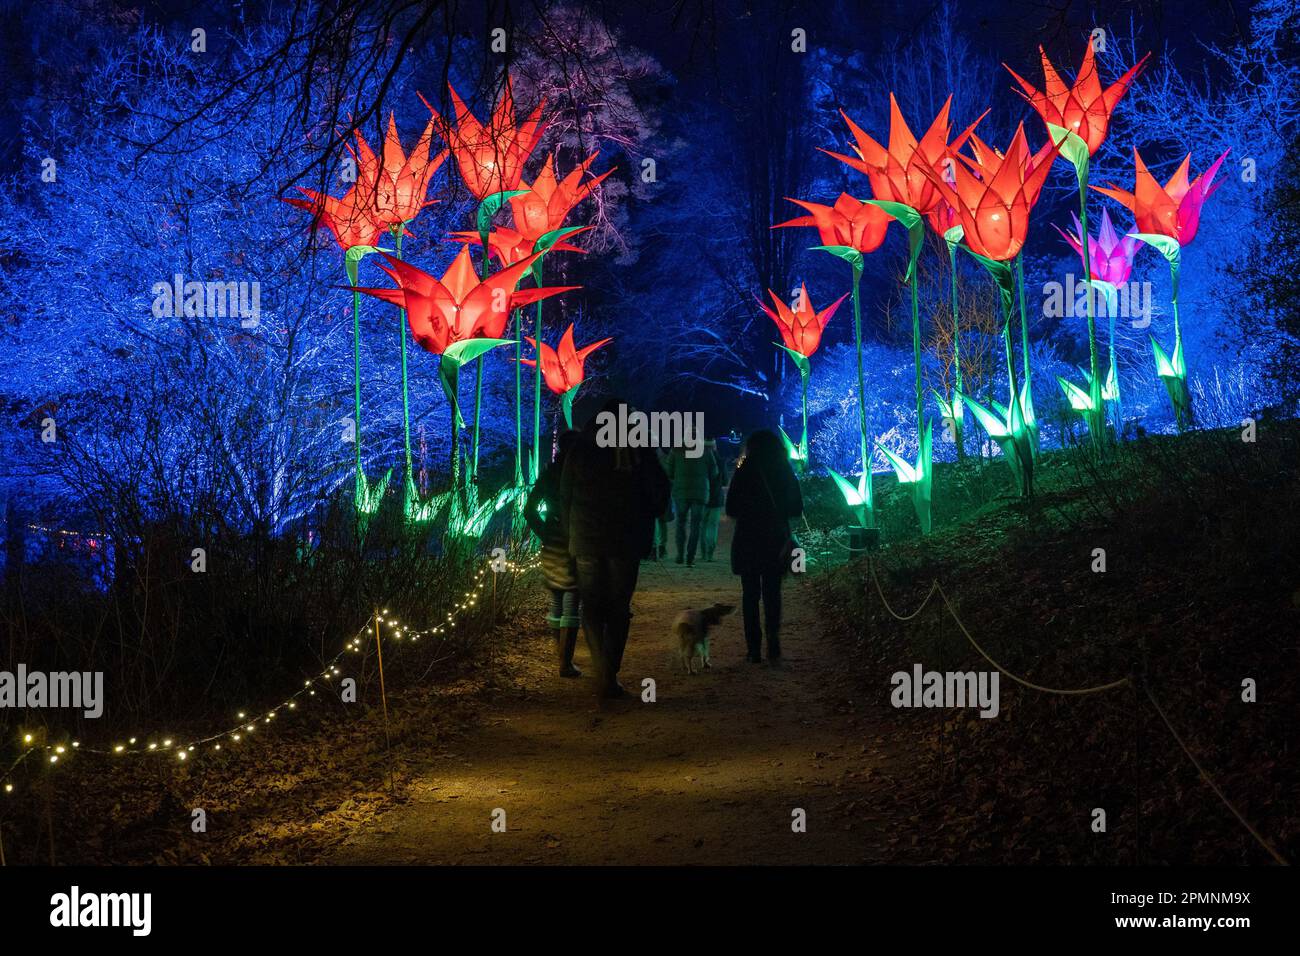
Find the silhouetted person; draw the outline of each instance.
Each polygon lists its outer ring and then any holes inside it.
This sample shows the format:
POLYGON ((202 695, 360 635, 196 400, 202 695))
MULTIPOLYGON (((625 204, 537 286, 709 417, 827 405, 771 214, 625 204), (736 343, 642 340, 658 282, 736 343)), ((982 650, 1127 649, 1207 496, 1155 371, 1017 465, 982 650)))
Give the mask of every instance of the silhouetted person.
POLYGON ((709 498, 711 482, 719 470, 716 457, 707 453, 694 457, 687 456, 685 447, 673 448, 667 459, 666 472, 672 483, 672 496, 677 517, 676 536, 676 563, 693 566, 699 543, 701 524, 709 498))
POLYGON ((540 554, 541 570, 551 599, 546 623, 555 631, 555 643, 561 677, 581 677, 581 671, 572 663, 580 621, 580 604, 575 560, 568 550, 567 534, 560 518, 560 488, 563 465, 568 453, 579 439, 579 432, 567 429, 558 437, 556 458, 539 476, 526 501, 524 515, 526 522, 542 543, 540 554))
MULTIPOLYGON (((617 679, 630 627, 630 603, 635 590, 641 560, 652 544, 654 521, 666 508, 670 485, 652 448, 602 447, 597 441, 600 414, 589 420, 580 438, 566 457, 561 479, 561 519, 567 532, 567 549, 575 557, 582 608, 582 625, 596 671, 598 694, 605 699, 625 696, 625 690, 617 679)), ((617 413, 620 402, 611 399, 601 411, 617 413)))
POLYGON ((763 632, 759 625, 759 602, 762 601, 769 663, 778 664, 781 658, 780 636, 782 612, 781 579, 790 568, 792 539, 789 521, 802 515, 803 507, 799 485, 780 440, 772 431, 762 430, 750 435, 744 455, 733 476, 726 501, 726 514, 736 520, 732 545, 732 571, 741 577, 743 619, 748 662, 760 663, 763 632))
POLYGON ((710 477, 709 497, 707 501, 701 528, 700 541, 700 552, 703 560, 711 562, 714 558, 721 515, 724 503, 724 488, 727 477, 718 452, 716 440, 711 439, 705 442, 705 455, 713 458, 716 466, 710 477))
MULTIPOLYGON (((653 544, 649 555, 650 559, 663 559, 667 554, 668 526, 675 518, 672 500, 670 496, 664 511, 656 517, 653 536, 653 544)), ((666 456, 657 450, 656 455, 661 467, 665 464, 666 456)))

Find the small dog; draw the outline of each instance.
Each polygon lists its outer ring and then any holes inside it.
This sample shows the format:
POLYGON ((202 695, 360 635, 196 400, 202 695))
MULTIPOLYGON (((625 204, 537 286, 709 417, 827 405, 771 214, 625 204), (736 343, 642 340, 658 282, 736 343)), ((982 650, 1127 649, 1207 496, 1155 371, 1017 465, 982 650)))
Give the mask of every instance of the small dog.
POLYGON ((672 626, 671 632, 676 639, 678 651, 687 674, 694 674, 694 659, 699 656, 703 668, 711 668, 710 653, 709 630, 725 616, 734 611, 734 605, 714 604, 708 608, 685 610, 677 617, 672 626))

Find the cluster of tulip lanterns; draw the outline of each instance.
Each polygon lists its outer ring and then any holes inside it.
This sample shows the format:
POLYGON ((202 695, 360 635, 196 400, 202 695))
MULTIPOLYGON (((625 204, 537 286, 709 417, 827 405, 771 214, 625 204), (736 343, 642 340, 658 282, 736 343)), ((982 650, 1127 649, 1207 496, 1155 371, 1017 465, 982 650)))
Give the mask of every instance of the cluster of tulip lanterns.
POLYGON ((356 183, 340 198, 300 188, 305 197, 284 200, 311 213, 315 223, 326 226, 344 252, 344 265, 353 302, 355 505, 360 522, 377 510, 387 489, 392 470, 375 482, 364 471, 361 434, 361 294, 398 306, 405 467, 403 506, 408 522, 427 522, 446 514, 450 533, 477 537, 495 511, 518 499, 538 473, 541 442, 541 383, 560 395, 566 421, 571 421, 571 402, 584 376, 584 358, 608 340, 577 350, 572 324, 561 337, 558 352, 543 341, 542 300, 577 286, 543 286, 543 260, 548 254, 583 252, 567 240, 591 227, 565 225, 570 214, 613 170, 589 176, 595 153, 560 180, 549 155, 530 186, 524 179, 525 168, 543 134, 545 99, 521 122, 516 113, 508 76, 488 122, 482 124, 449 85, 455 117, 449 122, 424 100, 431 118, 413 149, 405 154, 392 114, 382 150, 377 156, 359 131, 348 148, 356 165, 356 183), (451 427, 450 488, 425 499, 417 489, 411 451, 407 332, 422 349, 439 357, 439 378, 447 398, 451 427), (478 202, 473 231, 453 232, 446 238, 464 245, 440 279, 402 259, 402 241, 411 223, 427 205, 430 181, 450 152, 465 185, 478 202), (484 358, 492 349, 515 346, 515 470, 513 483, 485 501, 479 500, 478 475, 484 358), (358 274, 361 261, 373 252, 384 260, 380 267, 396 284, 395 288, 361 287, 358 274), (534 367, 532 446, 525 459, 523 435, 523 365, 534 367), (462 412, 459 381, 461 368, 476 363, 472 427, 462 412), (534 335, 523 337, 523 308, 535 304, 534 335), (525 339, 538 351, 537 359, 523 359, 521 341, 525 339), (449 148, 431 156, 434 134, 444 138, 449 148), (494 224, 499 212, 509 207, 512 226, 494 224), (475 244, 483 250, 477 269, 469 251, 475 244), (468 450, 462 450, 462 431, 472 429, 468 450), (385 237, 392 239, 392 248, 379 247, 385 237))
MULTIPOLYGON (((916 267, 927 226, 946 241, 952 273, 952 338, 954 378, 952 395, 935 395, 940 414, 953 430, 960 458, 966 408, 1003 452, 1021 496, 1030 497, 1038 448, 1022 259, 1031 214, 1057 156, 1063 156, 1074 166, 1080 198, 1074 233, 1062 233, 1079 255, 1090 286, 1086 299, 1089 363, 1081 384, 1057 378, 1071 408, 1082 416, 1096 449, 1109 440, 1108 415, 1118 436, 1122 427, 1114 329, 1119 284, 1127 283, 1137 251, 1146 243, 1165 255, 1172 273, 1173 352, 1166 352, 1153 335, 1151 341, 1158 374, 1166 385, 1180 430, 1194 421, 1178 315, 1178 279, 1182 249, 1194 238, 1203 202, 1217 189, 1214 179, 1226 152, 1202 175, 1189 182, 1189 155, 1164 188, 1152 177, 1135 149, 1136 183, 1132 194, 1116 187, 1090 187, 1121 202, 1135 216, 1135 231, 1120 237, 1106 212, 1096 239, 1088 231, 1088 161, 1105 140, 1113 110, 1146 63, 1146 56, 1106 89, 1101 84, 1091 42, 1073 85, 1066 85, 1043 52, 1044 89, 1040 90, 1008 69, 1046 126, 1047 142, 1034 152, 1021 123, 1005 152, 985 144, 974 131, 987 112, 950 142, 950 97, 919 142, 908 127, 892 94, 888 146, 881 145, 843 113, 854 142, 851 155, 822 150, 866 176, 874 198, 863 201, 843 192, 832 206, 790 199, 809 213, 772 228, 811 226, 817 230, 821 250, 843 259, 852 269, 851 287, 858 372, 858 402, 862 475, 856 483, 832 471, 832 475, 862 528, 875 528, 870 460, 869 395, 863 371, 859 287, 865 256, 882 247, 891 221, 907 229, 908 257, 904 280, 910 289, 919 457, 913 464, 877 443, 903 485, 909 486, 922 533, 931 531, 932 427, 925 414, 921 372, 921 338, 916 267), (956 272, 957 249, 963 249, 988 271, 999 293, 1008 388, 1007 401, 985 408, 962 390, 956 272), (1095 327, 1095 296, 1105 295, 1110 321, 1107 370, 1102 374, 1095 327), (1014 357, 1012 315, 1018 305, 1022 359, 1019 372, 1014 357)), ((788 454, 798 467, 808 466, 806 391, 811 357, 838 302, 818 313, 802 287, 793 308, 773 296, 776 311, 763 306, 781 330, 783 346, 799 366, 804 390, 804 434, 797 443, 786 436, 788 454)))

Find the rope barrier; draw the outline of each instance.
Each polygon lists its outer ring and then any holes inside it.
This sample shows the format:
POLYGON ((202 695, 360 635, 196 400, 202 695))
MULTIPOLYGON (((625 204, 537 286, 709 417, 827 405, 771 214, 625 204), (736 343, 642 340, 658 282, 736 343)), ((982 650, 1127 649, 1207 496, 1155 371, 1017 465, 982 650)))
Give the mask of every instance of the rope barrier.
MULTIPOLYGON (((221 751, 223 739, 236 743, 268 724, 283 711, 297 710, 299 698, 316 696, 318 682, 328 682, 342 674, 337 664, 348 654, 360 652, 373 624, 378 640, 381 624, 388 628, 387 637, 398 642, 405 637, 413 642, 422 637, 444 635, 454 628, 457 614, 477 605, 485 576, 499 559, 493 559, 476 573, 469 589, 447 615, 446 620, 435 626, 413 629, 403 626, 385 610, 375 612, 324 667, 320 674, 305 681, 303 686, 258 717, 249 718, 246 712, 238 712, 239 723, 201 738, 181 744, 164 735, 136 735, 109 749, 84 747, 75 739, 66 744, 38 743, 33 733, 24 734, 22 742, 29 746, 0 776, 3 794, 12 794, 15 786, 8 780, 14 771, 31 755, 42 751, 48 755, 48 764, 55 765, 76 751, 111 757, 174 753, 179 762, 186 762, 192 754, 197 756, 206 745, 212 744, 211 752, 221 751)), ((522 574, 539 566, 539 557, 524 564, 506 562, 503 570, 522 574)))
MULTIPOLYGON (((905 623, 920 614, 934 594, 938 593, 949 614, 967 640, 982 657, 998 671, 1015 682, 1030 689, 1050 694, 1072 696, 1100 693, 1123 686, 1139 686, 1128 676, 1108 683, 1085 688, 1073 689, 1050 688, 1027 680, 1009 671, 990 656, 975 640, 957 614, 948 596, 937 579, 932 580, 930 589, 916 610, 910 615, 899 615, 889 604, 880 585, 874 559, 868 556, 868 566, 870 574, 882 604, 891 616, 905 623)), ((1188 758, 1211 790, 1267 853, 1280 865, 1290 865, 1229 800, 1188 748, 1148 688, 1142 684, 1141 689, 1182 751, 1188 758)))
POLYGON ((901 615, 890 605, 881 588, 875 569, 874 562, 870 558, 868 563, 871 575, 882 604, 888 613, 897 620, 901 622, 909 621, 917 617, 925 608, 938 589, 937 581, 932 583, 930 588, 925 597, 915 611, 907 615, 901 615))
POLYGON ((897 620, 905 622, 917 617, 936 593, 940 595, 944 605, 960 630, 977 652, 997 670, 1015 682, 1032 689, 1047 693, 1062 695, 1084 695, 1112 689, 1130 683, 1127 677, 1101 685, 1078 689, 1063 689, 1046 687, 1019 677, 994 660, 975 640, 958 616, 949 599, 937 579, 932 581, 930 589, 916 610, 911 615, 899 615, 890 605, 881 587, 874 559, 868 558, 868 567, 877 592, 885 609, 897 620))
POLYGON ((1068 696, 1087 695, 1105 691, 1129 684, 1131 679, 1126 677, 1104 684, 1085 688, 1069 689, 1051 688, 1031 682, 1014 674, 992 659, 974 639, 956 613, 946 593, 936 580, 934 585, 954 621, 975 650, 999 671, 1014 681, 1028 688, 1045 693, 1068 696))
POLYGON ((1143 686, 1143 691, 1170 733, 1196 769, 1204 781, 1227 808, 1279 865, 1290 866, 1289 862, 1278 853, 1272 846, 1241 813, 1226 796, 1185 744, 1181 737, 1170 722, 1149 688, 1143 686))

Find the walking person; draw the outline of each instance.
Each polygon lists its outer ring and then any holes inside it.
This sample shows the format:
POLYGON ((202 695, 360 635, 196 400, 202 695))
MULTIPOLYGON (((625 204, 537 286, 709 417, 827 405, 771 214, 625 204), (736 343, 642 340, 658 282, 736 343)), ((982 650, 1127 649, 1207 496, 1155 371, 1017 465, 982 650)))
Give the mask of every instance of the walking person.
POLYGON ((724 503, 724 489, 726 477, 717 448, 716 440, 712 439, 705 442, 705 455, 713 457, 716 468, 710 477, 709 496, 706 505, 701 530, 701 557, 708 562, 713 561, 716 547, 721 515, 724 503))
POLYGON ((802 516, 803 506, 799 485, 780 440, 771 430, 759 430, 749 437, 744 454, 733 476, 726 500, 726 513, 735 520, 731 559, 733 572, 741 577, 743 623, 749 663, 760 663, 763 637, 766 632, 768 662, 775 666, 781 662, 782 578, 790 569, 793 541, 789 520, 802 516), (759 603, 761 599, 764 625, 760 630, 759 603))
POLYGON ((651 546, 655 520, 666 508, 671 486, 652 448, 604 447, 596 441, 600 418, 605 412, 617 415, 621 402, 611 400, 590 420, 564 461, 560 486, 560 518, 567 535, 567 550, 574 556, 582 611, 582 626, 596 672, 598 694, 603 700, 628 696, 618 679, 631 621, 630 604, 635 591, 641 561, 651 546))
POLYGON ((684 447, 676 447, 669 453, 666 470, 672 485, 672 496, 676 514, 676 563, 693 567, 700 539, 700 528, 710 494, 710 483, 718 470, 717 457, 703 453, 696 457, 688 456, 684 447))
MULTIPOLYGON (((675 518, 672 499, 669 495, 665 509, 656 519, 654 529, 652 549, 649 556, 651 560, 661 560, 667 556, 668 526, 675 518)), ((665 466, 666 456, 656 450, 656 457, 661 467, 665 466)))
POLYGON ((653 541, 649 558, 653 560, 661 560, 667 556, 668 526, 674 520, 673 503, 670 495, 667 504, 663 513, 656 517, 653 534, 653 541))
POLYGON ((580 436, 576 430, 566 430, 558 437, 556 458, 539 476, 525 503, 524 517, 529 527, 541 541, 540 562, 544 580, 550 596, 547 624, 553 629, 560 676, 567 678, 581 677, 581 670, 572 663, 580 621, 580 601, 575 560, 568 550, 567 535, 561 521, 559 504, 560 484, 565 458, 580 436))

